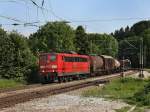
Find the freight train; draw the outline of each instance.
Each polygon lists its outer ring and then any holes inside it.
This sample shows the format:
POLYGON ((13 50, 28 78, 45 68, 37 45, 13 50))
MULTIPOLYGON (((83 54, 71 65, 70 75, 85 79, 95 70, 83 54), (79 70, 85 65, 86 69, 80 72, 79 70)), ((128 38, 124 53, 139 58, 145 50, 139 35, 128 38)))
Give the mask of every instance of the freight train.
POLYGON ((128 67, 130 61, 129 60, 123 61, 124 60, 119 61, 116 59, 110 56, 104 55, 97 55, 93 56, 87 55, 83 55, 72 53, 41 53, 39 56, 39 68, 40 78, 42 83, 55 82, 53 81, 63 82, 72 80, 76 79, 80 79, 98 75, 103 74, 108 74, 116 72, 119 72, 121 69, 121 67, 128 67), (127 66, 123 66, 124 63, 127 66))

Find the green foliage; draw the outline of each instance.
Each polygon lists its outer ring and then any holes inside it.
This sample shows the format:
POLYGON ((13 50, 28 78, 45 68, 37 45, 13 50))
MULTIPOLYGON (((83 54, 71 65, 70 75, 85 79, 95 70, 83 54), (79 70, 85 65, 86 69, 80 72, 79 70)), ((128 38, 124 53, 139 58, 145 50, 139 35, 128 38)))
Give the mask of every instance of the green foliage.
POLYGON ((129 27, 128 25, 124 30, 124 28, 120 28, 120 30, 117 30, 113 33, 112 34, 118 41, 122 40, 128 37, 135 36, 134 31, 133 33, 129 27))
POLYGON ((118 55, 122 60, 123 55, 126 59, 127 58, 130 59, 132 63, 131 63, 133 67, 139 67, 139 58, 140 46, 139 46, 141 42, 140 37, 136 36, 132 36, 134 37, 129 37, 124 40, 121 40, 119 43, 119 47, 120 49, 118 55))
POLYGON ((30 67, 34 66, 36 61, 35 57, 32 54, 32 53, 29 48, 26 40, 25 37, 24 37, 20 35, 15 32, 14 32, 9 35, 11 39, 14 44, 15 54, 15 62, 14 64, 17 70, 15 70, 20 72, 15 74, 19 76, 14 76, 17 77, 23 77, 25 75, 30 74, 28 73, 32 71, 31 70, 30 67))
POLYGON ((135 35, 140 35, 146 30, 150 28, 150 21, 141 21, 135 24, 131 27, 131 32, 134 32, 135 35))
POLYGON ((30 74, 27 75, 26 81, 31 84, 32 83, 39 83, 40 81, 39 73, 38 66, 39 65, 35 65, 35 66, 30 67, 31 71, 30 74))
POLYGON ((149 59, 150 55, 150 28, 145 30, 143 30, 145 31, 141 34, 143 38, 144 44, 143 42, 144 48, 144 63, 145 67, 150 67, 150 57, 149 59))
POLYGON ((2 35, 0 37, 0 71, 0 77, 9 79, 12 78, 18 80, 25 80, 31 72, 32 71, 31 67, 36 66, 36 59, 33 55, 28 45, 27 40, 24 36, 21 35, 16 32, 12 32, 9 34, 3 31, 2 35))
POLYGON ((72 50, 77 52, 81 54, 104 54, 109 55, 116 56, 116 55, 118 51, 118 43, 114 37, 109 35, 103 34, 86 34, 84 29, 82 26, 78 26, 76 30, 74 31, 70 26, 63 22, 48 22, 48 23, 40 28, 37 32, 30 36, 29 41, 31 48, 35 55, 38 52, 59 52, 72 51, 72 50))
POLYGON ((117 41, 113 36, 105 34, 88 34, 88 43, 89 43, 88 45, 89 49, 88 53, 91 54, 98 54, 102 55, 101 54, 114 56, 115 57, 117 55, 118 51, 118 43, 117 41))
POLYGON ((75 49, 74 43, 75 35, 74 31, 70 26, 63 22, 48 22, 48 23, 40 28, 37 32, 30 36, 29 41, 29 43, 33 52, 35 53, 40 52, 57 52, 70 51, 74 51, 75 49))
POLYGON ((11 41, 11 40, 8 36, 4 30, 0 29, 1 30, 0 33, 0 77, 4 77, 8 78, 10 76, 6 73, 10 72, 11 74, 12 66, 13 66, 11 62, 13 61, 15 56, 14 55, 15 49, 14 51, 14 47, 13 49, 14 45, 11 41), (8 69, 10 70, 7 70, 8 69))
POLYGON ((143 88, 145 89, 142 89, 136 93, 135 93, 133 98, 132 96, 133 101, 137 102, 138 104, 146 106, 147 105, 149 105, 150 107, 150 83, 149 83, 143 88))
POLYGON ((141 21, 135 24, 130 28, 127 26, 125 29, 121 28, 120 30, 116 30, 114 34, 112 34, 119 42, 119 49, 120 49, 118 54, 120 59, 121 58, 124 56, 126 57, 124 58, 129 58, 131 61, 133 67, 139 67, 139 61, 136 60, 139 60, 139 56, 141 39, 142 37, 144 44, 143 43, 144 47, 143 45, 144 53, 144 66, 146 67, 150 67, 150 47, 149 49, 150 43, 150 21, 141 21), (131 45, 127 44, 128 43, 124 40, 127 40, 130 44, 131 42, 131 45), (131 46, 134 46, 138 49, 136 49, 133 47, 131 46))
POLYGON ((84 28, 82 26, 78 26, 75 33, 76 33, 75 40, 76 48, 77 52, 79 52, 81 54, 87 54, 88 52, 87 45, 88 47, 88 41, 87 34, 85 32, 84 28))

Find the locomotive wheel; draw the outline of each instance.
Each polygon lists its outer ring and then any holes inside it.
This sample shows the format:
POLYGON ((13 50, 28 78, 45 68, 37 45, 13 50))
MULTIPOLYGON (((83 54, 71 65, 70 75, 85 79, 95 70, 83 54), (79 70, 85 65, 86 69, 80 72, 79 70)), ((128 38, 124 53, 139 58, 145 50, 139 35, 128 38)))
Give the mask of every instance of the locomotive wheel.
POLYGON ((71 77, 69 75, 67 78, 68 83, 69 82, 71 81, 71 77))
POLYGON ((81 80, 82 79, 80 74, 79 76, 78 74, 78 80, 81 80))
POLYGON ((63 82, 66 82, 66 77, 62 77, 63 82))
POLYGON ((87 74, 83 74, 83 78, 81 79, 86 79, 87 78, 87 74))
POLYGON ((53 83, 54 81, 54 77, 48 77, 46 80, 47 83, 53 83))
POLYGON ((62 82, 62 78, 60 77, 58 77, 58 82, 61 83, 62 82))
POLYGON ((68 82, 68 76, 65 77, 65 82, 68 82))
POLYGON ((55 81, 52 79, 47 82, 52 83, 55 81))

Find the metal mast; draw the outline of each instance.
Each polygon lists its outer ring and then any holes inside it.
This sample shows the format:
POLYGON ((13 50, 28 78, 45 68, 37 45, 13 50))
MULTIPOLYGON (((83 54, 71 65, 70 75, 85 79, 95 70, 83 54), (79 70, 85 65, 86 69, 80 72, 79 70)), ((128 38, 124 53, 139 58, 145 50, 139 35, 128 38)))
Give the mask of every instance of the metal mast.
POLYGON ((143 70, 143 38, 141 38, 140 45, 140 70, 139 77, 143 78, 144 77, 143 70))

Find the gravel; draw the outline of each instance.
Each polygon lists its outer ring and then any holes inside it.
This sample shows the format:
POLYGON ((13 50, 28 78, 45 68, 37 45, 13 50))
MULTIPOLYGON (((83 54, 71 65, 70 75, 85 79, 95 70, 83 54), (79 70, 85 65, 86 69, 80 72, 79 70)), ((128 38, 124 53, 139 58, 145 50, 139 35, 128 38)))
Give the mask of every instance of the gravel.
MULTIPOLYGON (((146 71, 143 71, 144 77, 144 79, 149 79, 150 77, 150 73, 146 71)), ((139 78, 139 73, 140 72, 136 73, 129 77, 138 78, 139 78)))
POLYGON ((16 106, 9 108, 7 108, 1 111, 2 112, 115 112, 115 109, 119 109, 126 106, 130 106, 129 105, 124 103, 120 101, 114 101, 106 100, 103 98, 92 98, 82 97, 79 95, 72 95, 69 93, 70 94, 65 93, 67 94, 63 94, 52 96, 50 96, 46 98, 36 99, 25 103, 19 104, 16 105, 16 106))

